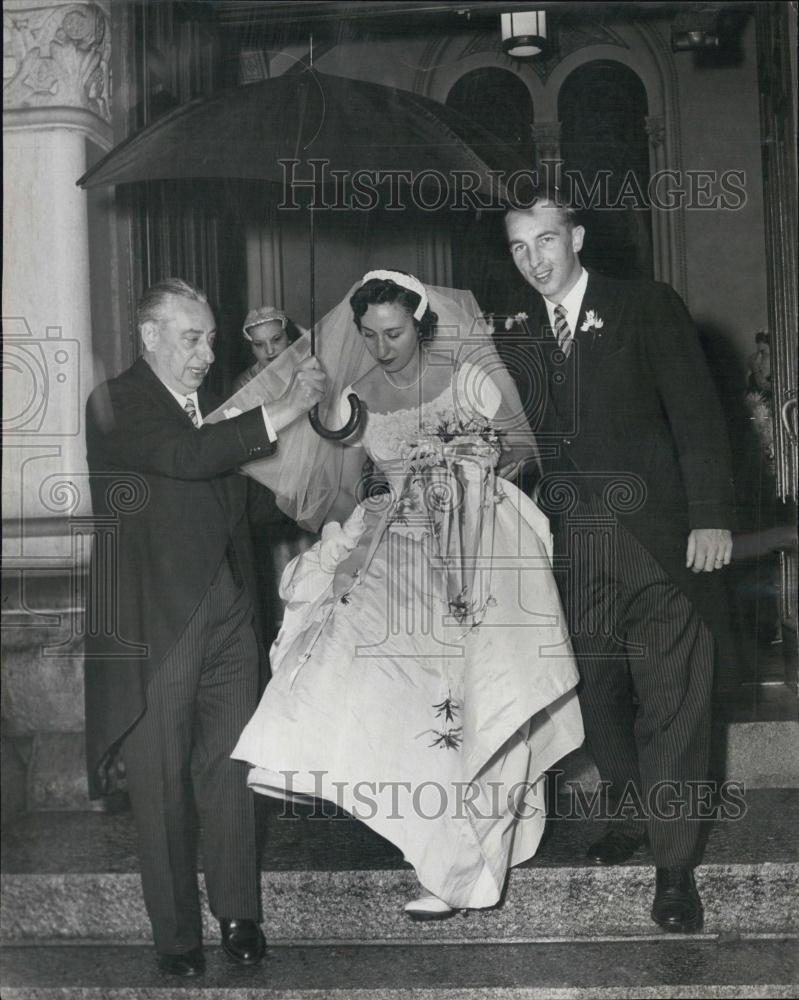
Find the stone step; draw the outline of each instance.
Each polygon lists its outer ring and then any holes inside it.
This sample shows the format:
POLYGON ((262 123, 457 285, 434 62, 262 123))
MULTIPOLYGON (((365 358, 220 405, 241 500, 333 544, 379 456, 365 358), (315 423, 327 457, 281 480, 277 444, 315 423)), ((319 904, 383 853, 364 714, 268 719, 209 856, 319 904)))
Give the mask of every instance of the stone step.
MULTIPOLYGON (((715 773, 724 775, 727 779, 741 782, 749 788, 799 787, 799 721, 788 719, 748 720, 744 717, 716 726, 714 736, 715 773)), ((100 805, 89 801, 85 769, 84 736, 82 732, 41 732, 29 738, 28 761, 22 781, 24 785, 23 797, 29 810, 98 810, 100 805)), ((554 769, 561 772, 563 784, 577 784, 586 789, 596 788, 599 777, 593 761, 585 749, 581 748, 564 758, 554 769)), ((8 758, 14 749, 9 748, 8 758)))
MULTIPOLYGON (((799 723, 796 719, 796 698, 785 689, 784 696, 778 698, 774 691, 766 709, 775 708, 793 716, 779 719, 758 719, 757 715, 763 710, 761 701, 748 711, 745 703, 725 710, 737 717, 724 721, 720 718, 715 726, 713 743, 714 773, 724 775, 726 779, 741 782, 748 788, 799 787, 799 723)), ((578 784, 586 789, 595 788, 599 780, 597 769, 587 750, 583 747, 571 753, 556 766, 563 773, 562 780, 568 784, 578 784)))
POLYGON ((208 949, 206 975, 189 983, 168 979, 156 969, 152 949, 132 946, 3 947, 0 984, 3 1000, 213 1000, 478 1000, 604 1000, 634 998, 795 998, 799 985, 796 940, 779 937, 729 940, 670 937, 654 941, 440 946, 357 946, 269 948, 264 964, 250 970, 232 966, 218 948, 208 949))
MULTIPOLYGON (((394 847, 350 817, 326 818, 307 810, 291 819, 281 815, 279 803, 262 803, 262 890, 265 932, 273 944, 340 942, 502 942, 648 936, 656 929, 649 917, 655 877, 648 851, 642 849, 629 864, 613 868, 597 868, 584 862, 585 847, 601 832, 601 823, 554 820, 536 858, 512 871, 501 906, 488 910, 463 912, 446 921, 418 925, 403 915, 401 905, 417 891, 414 874, 394 847)), ((149 941, 150 931, 141 896, 131 815, 108 816, 94 813, 33 813, 10 829, 3 838, 0 939, 6 942, 84 940, 125 943, 149 941)), ((763 789, 746 793, 744 816, 714 825, 697 878, 706 908, 705 935, 799 932, 799 868, 795 832, 799 824, 799 789, 763 789)), ((205 906, 207 940, 218 940, 218 929, 205 906)))

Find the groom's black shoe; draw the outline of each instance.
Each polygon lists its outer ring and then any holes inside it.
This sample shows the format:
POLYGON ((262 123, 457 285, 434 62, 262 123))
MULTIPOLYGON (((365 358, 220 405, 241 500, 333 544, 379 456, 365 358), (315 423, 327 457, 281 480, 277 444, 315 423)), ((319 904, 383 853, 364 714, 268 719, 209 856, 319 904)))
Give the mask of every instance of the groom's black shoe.
POLYGON ((254 920, 246 919, 232 919, 222 918, 220 922, 222 945, 225 952, 232 961, 242 965, 255 965, 261 961, 265 953, 265 939, 260 927, 254 920))
POLYGON ((200 947, 187 952, 177 953, 158 953, 158 965, 161 970, 172 975, 183 977, 193 977, 200 976, 205 970, 205 961, 203 952, 200 947))
POLYGON ((632 835, 610 827, 602 837, 588 848, 586 856, 592 862, 599 865, 614 865, 621 864, 628 860, 648 839, 646 834, 632 835))
POLYGON ((656 868, 656 892, 651 914, 653 920, 663 929, 670 932, 693 932, 701 929, 703 922, 703 907, 694 880, 693 870, 688 867, 656 868))

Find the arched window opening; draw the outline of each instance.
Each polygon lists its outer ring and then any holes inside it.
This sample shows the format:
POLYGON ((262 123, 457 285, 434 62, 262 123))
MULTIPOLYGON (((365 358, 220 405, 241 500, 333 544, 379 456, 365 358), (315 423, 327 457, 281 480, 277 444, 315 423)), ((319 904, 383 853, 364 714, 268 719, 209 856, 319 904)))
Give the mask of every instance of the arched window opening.
MULTIPOLYGON (((447 105, 459 111, 493 133, 516 152, 520 161, 532 170, 536 160, 532 130, 534 115, 533 102, 526 87, 518 77, 508 70, 495 67, 483 67, 467 73, 454 84, 446 100, 447 105)), ((493 211, 478 215, 472 211, 451 213, 451 234, 453 282, 456 286, 471 289, 485 312, 502 311, 518 281, 508 253, 501 214, 493 211)))
POLYGON ((648 142, 645 126, 648 110, 646 93, 640 78, 624 64, 608 60, 587 63, 574 70, 563 83, 558 97, 558 112, 561 123, 561 150, 566 188, 586 204, 585 219, 587 234, 582 259, 587 266, 612 276, 651 278, 653 274, 652 233, 647 191, 650 175, 648 142))

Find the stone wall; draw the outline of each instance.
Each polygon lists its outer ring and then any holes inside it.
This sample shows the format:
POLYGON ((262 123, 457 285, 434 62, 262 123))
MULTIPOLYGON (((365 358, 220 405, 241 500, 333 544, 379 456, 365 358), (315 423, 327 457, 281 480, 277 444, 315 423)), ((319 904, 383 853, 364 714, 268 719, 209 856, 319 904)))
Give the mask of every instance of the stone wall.
POLYGON ((13 820, 20 812, 35 809, 89 809, 84 760, 84 738, 82 610, 73 607, 73 580, 70 574, 42 574, 9 570, 3 573, 2 764, 3 824, 13 820))

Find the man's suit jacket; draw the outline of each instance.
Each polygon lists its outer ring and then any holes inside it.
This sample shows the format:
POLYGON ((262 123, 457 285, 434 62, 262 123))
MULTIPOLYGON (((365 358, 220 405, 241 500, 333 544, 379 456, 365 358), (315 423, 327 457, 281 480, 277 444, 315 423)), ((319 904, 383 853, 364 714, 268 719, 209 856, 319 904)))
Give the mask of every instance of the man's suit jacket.
MULTIPOLYGON (((695 574, 685 568, 687 537, 692 528, 733 528, 733 495, 729 443, 723 414, 694 325, 680 297, 667 284, 614 280, 590 272, 576 331, 574 349, 566 360, 556 351, 544 299, 532 290, 525 330, 520 337, 506 336, 503 350, 518 380, 527 415, 543 453, 545 474, 569 476, 582 493, 603 493, 615 481, 620 484, 612 499, 620 520, 654 556, 691 599, 711 628, 722 626, 724 600, 717 574, 695 574), (592 330, 580 331, 592 310, 595 321, 592 330)), ((544 480, 542 498, 546 510, 547 491, 544 480)))
MULTIPOLYGON (((143 358, 131 368, 93 390, 87 405, 87 453, 95 518, 100 522, 107 516, 112 536, 113 561, 101 560, 95 550, 87 612, 94 627, 88 628, 85 681, 87 758, 91 794, 95 797, 105 792, 104 770, 114 749, 145 710, 147 681, 182 633, 209 586, 227 554, 255 598, 255 580, 250 533, 246 515, 246 480, 234 470, 242 463, 271 454, 277 446, 269 442, 260 407, 227 421, 197 428, 143 358), (104 621, 113 623, 113 635, 106 635, 104 621)), ((215 408, 218 402, 200 389, 198 398, 203 415, 215 408)))

